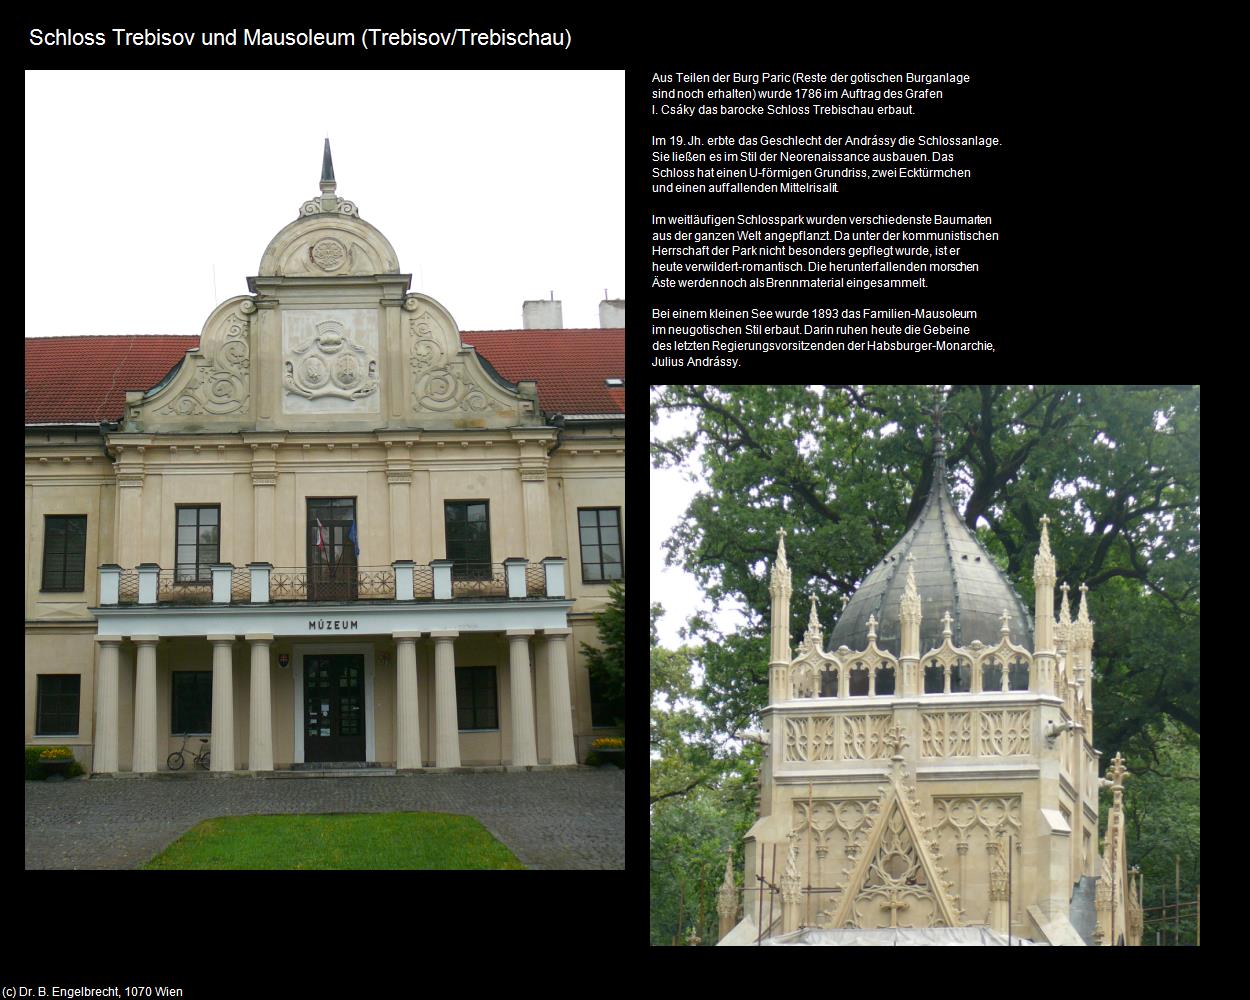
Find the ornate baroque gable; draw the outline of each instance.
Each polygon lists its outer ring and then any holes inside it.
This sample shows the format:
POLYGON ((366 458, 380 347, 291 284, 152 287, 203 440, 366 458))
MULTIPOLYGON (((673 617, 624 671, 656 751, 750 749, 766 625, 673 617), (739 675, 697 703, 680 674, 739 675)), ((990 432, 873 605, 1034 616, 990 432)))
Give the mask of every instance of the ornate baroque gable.
POLYGON ((251 330, 257 307, 249 297, 239 296, 222 303, 210 316, 202 329, 199 347, 189 352, 172 378, 165 384, 151 391, 141 401, 128 399, 123 423, 130 430, 142 416, 142 410, 177 429, 228 429, 248 425, 252 419, 251 330))
POLYGON ((337 197, 327 142, 319 198, 303 203, 299 216, 276 235, 263 254, 258 273, 247 281, 254 296, 229 299, 215 310, 204 327, 200 343, 165 386, 128 397, 124 430, 134 432, 206 432, 265 431, 364 432, 401 427, 419 430, 502 429, 543 425, 534 382, 513 384, 498 376, 462 339, 453 317, 439 302, 423 294, 407 294, 412 275, 400 274, 396 253, 384 235, 360 217, 356 205, 337 197))

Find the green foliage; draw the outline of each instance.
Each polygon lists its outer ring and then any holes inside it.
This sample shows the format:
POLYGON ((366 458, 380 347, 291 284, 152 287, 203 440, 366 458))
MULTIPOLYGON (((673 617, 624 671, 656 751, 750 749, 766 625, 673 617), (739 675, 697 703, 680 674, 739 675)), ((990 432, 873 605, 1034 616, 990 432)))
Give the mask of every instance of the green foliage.
POLYGON ((278 870, 365 870, 524 869, 524 865, 472 817, 434 813, 390 813, 386 814, 356 814, 223 817, 202 822, 142 867, 155 870, 217 869, 278 870))
POLYGON ((25 748, 25 780, 43 780, 46 776, 40 758, 43 747, 29 747, 25 748))
MULTIPOLYGON (((1176 934, 1173 910, 1168 912, 1166 921, 1161 921, 1162 912, 1149 910, 1166 902, 1170 906, 1176 902, 1176 859, 1180 858, 1181 900, 1194 900, 1201 879, 1200 868, 1200 755, 1196 737, 1174 724, 1168 723, 1147 734, 1150 749, 1127 763, 1132 776, 1126 782, 1124 798, 1129 861, 1141 868, 1146 921, 1142 944, 1154 945, 1156 929, 1163 932, 1167 943, 1174 943, 1176 934)), ((1183 945, 1196 943, 1196 920, 1192 908, 1182 909, 1180 940, 1183 945)))
MULTIPOLYGON (((1152 767, 1125 795, 1140 802, 1138 821, 1129 825, 1129 857, 1164 852, 1169 836, 1198 850, 1197 767, 1200 720, 1200 389, 1191 385, 956 385, 732 386, 678 385, 653 389, 650 415, 685 414, 693 429, 651 444, 653 465, 695 470, 704 483, 667 542, 668 560, 694 576, 713 607, 739 601, 748 623, 729 636, 697 617, 690 622, 687 647, 652 651, 652 794, 686 787, 690 803, 714 811, 714 791, 734 767, 734 739, 756 726, 767 695, 769 573, 783 526, 794 588, 790 616, 792 637, 802 633, 813 594, 825 624, 917 516, 932 485, 934 442, 932 411, 939 397, 949 483, 962 512, 1030 608, 1034 601, 1032 570, 1045 513, 1060 580, 1069 584, 1074 618, 1083 581, 1095 630, 1094 686, 1095 742, 1108 761, 1119 749, 1130 763, 1152 767), (657 722, 656 687, 673 694, 657 722), (1181 753, 1192 754, 1192 767, 1176 768, 1181 753)), ((702 835, 721 829, 705 818, 702 835)), ((653 851, 660 809, 653 810, 653 851)))
POLYGON ((743 868, 743 838, 755 820, 758 752, 749 753, 715 786, 703 786, 684 797, 665 800, 652 807, 650 855, 650 944, 655 945, 687 944, 690 929, 694 928, 704 945, 714 945, 719 937, 716 895, 724 876, 727 849, 733 848, 733 870, 740 881, 743 868))
MULTIPOLYGON (((1072 586, 1073 613, 1080 583, 1088 582, 1090 613, 1096 624, 1095 701, 1103 744, 1125 749, 1144 726, 1170 719, 1199 732, 1199 388, 1191 386, 954 386, 944 387, 943 435, 954 491, 966 514, 1028 604, 1033 600, 1032 565, 1039 539, 1041 514, 1049 514, 1051 540, 1061 579, 1072 586)), ((655 465, 697 466, 708 487, 695 497, 667 544, 669 561, 695 576, 714 606, 736 599, 748 609, 747 637, 764 637, 769 609, 768 574, 784 526, 793 580, 792 635, 801 634, 811 596, 816 594, 825 622, 917 516, 932 482, 934 387, 914 385, 830 386, 682 386, 661 387, 652 396, 653 421, 663 412, 694 415, 695 430, 651 444, 655 465)), ((740 665, 717 672, 725 681, 708 707, 727 729, 764 702, 767 683, 765 658, 753 656, 744 639, 735 651, 705 622, 694 622, 692 636, 715 643, 740 665)))
POLYGON ((60 774, 68 778, 80 776, 86 772, 73 757, 73 751, 68 747, 27 746, 25 750, 25 780, 44 780, 52 773, 60 774), (58 767, 54 772, 43 765, 50 760, 73 760, 67 767, 58 767))
POLYGON ((609 603, 595 617, 599 638, 599 647, 594 647, 582 642, 581 648, 598 696, 612 716, 614 725, 624 725, 625 687, 625 595, 623 583, 613 582, 609 589, 609 603))

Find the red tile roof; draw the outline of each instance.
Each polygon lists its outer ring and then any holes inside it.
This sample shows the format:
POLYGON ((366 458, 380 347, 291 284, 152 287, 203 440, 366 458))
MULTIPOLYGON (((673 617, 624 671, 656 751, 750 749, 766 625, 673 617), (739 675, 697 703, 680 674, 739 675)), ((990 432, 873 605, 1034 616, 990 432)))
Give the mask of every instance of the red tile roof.
POLYGON ((147 389, 158 383, 199 341, 199 337, 171 335, 131 336, 82 336, 25 339, 25 420, 27 424, 58 423, 94 423, 119 420, 123 413, 126 390, 147 389))
MULTIPOLYGON (((25 345, 25 420, 27 424, 67 423, 72 424, 119 420, 124 412, 125 390, 148 389, 162 380, 200 340, 196 335, 130 336, 26 338, 25 345)), ((537 380, 541 407, 548 413, 579 414, 624 414, 624 389, 605 387, 606 378, 624 378, 624 329, 532 330, 462 332, 462 342, 474 345, 502 377, 516 383, 524 378, 537 380)))
POLYGON ((461 332, 462 343, 473 345, 504 378, 514 383, 526 379, 536 379, 542 409, 548 413, 589 415, 624 414, 624 388, 607 388, 605 379, 625 377, 624 329, 609 329, 519 330, 461 332))

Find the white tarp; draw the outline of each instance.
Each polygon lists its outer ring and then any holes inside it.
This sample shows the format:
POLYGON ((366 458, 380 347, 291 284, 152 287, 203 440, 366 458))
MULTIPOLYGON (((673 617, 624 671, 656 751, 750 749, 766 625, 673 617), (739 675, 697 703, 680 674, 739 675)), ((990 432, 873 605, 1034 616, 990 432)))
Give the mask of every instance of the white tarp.
MULTIPOLYGON (((1008 936, 995 932, 986 926, 952 928, 901 928, 867 929, 846 928, 840 929, 806 929, 762 941, 763 945, 839 946, 1007 946, 1008 936)), ((1011 946, 1032 946, 1039 943, 1012 937, 1011 946)))

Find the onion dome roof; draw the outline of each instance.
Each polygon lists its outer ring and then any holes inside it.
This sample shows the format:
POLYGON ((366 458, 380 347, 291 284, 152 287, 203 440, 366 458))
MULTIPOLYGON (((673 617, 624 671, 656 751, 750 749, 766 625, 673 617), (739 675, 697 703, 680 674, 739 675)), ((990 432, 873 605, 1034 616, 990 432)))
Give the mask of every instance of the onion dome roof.
POLYGON ((914 556, 914 576, 921 601, 920 654, 943 643, 943 615, 950 612, 953 644, 966 646, 977 639, 989 646, 1000 642, 1003 610, 1009 612, 1009 641, 1033 649, 1032 622, 1025 606, 1002 571, 959 514, 945 480, 945 462, 939 446, 931 490, 920 515, 882 561, 874 567, 844 609, 829 637, 829 650, 845 645, 857 651, 867 647, 869 616, 877 618, 877 646, 898 656, 900 651, 900 601, 906 584, 908 555, 914 556))

